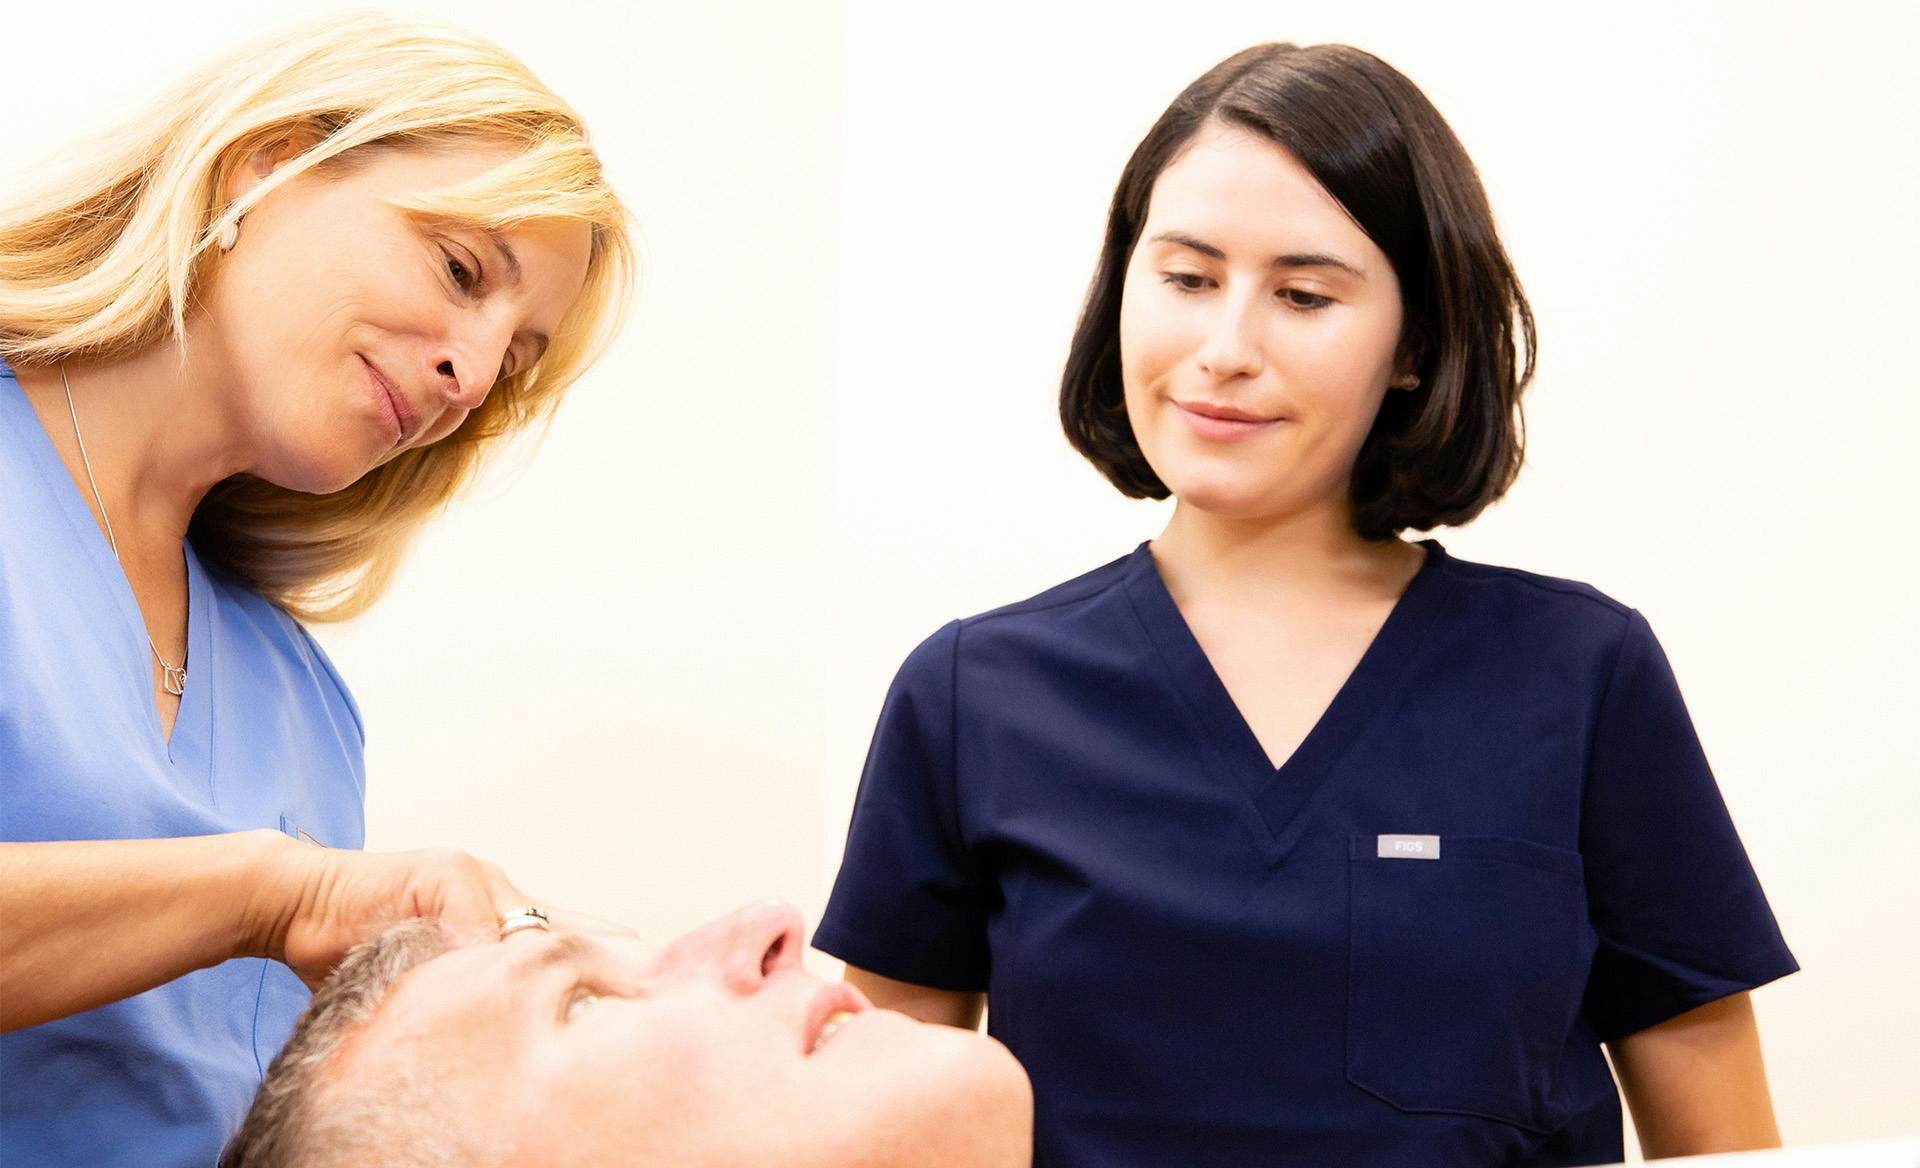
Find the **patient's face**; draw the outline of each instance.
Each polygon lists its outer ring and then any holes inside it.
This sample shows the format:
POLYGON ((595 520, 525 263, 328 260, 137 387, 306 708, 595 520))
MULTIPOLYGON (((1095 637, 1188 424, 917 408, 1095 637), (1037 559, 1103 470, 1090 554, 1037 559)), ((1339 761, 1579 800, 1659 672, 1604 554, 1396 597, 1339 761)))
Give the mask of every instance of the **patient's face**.
POLYGON ((412 970, 395 987, 365 1031, 343 1051, 335 1073, 348 1076, 361 1059, 439 1067, 449 1113, 471 1118, 470 1140, 540 1164, 754 1166, 758 1168, 1026 1165, 1030 1152, 1031 1099, 1026 1078, 1004 1047, 984 1036, 869 1008, 855 991, 802 972, 800 919, 790 907, 763 904, 720 919, 653 953, 636 940, 527 931, 447 953, 412 970))

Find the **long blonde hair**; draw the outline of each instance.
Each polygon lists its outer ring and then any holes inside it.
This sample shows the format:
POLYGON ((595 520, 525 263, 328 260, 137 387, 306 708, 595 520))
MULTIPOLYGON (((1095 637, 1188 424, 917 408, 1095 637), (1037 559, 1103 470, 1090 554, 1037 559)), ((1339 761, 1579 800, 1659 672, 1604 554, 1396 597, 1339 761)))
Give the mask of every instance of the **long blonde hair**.
POLYGON ((217 485, 198 506, 188 532, 198 553, 306 620, 346 620, 378 599, 419 527, 467 484, 496 440, 548 415, 565 389, 605 350, 624 315, 634 275, 627 211, 607 184, 580 118, 514 58, 485 41, 440 23, 389 14, 361 13, 328 18, 240 50, 190 77, 138 118, 73 152, 69 166, 34 190, 0 207, 0 354, 11 363, 43 364, 127 355, 172 337, 184 343, 188 311, 222 230, 291 178, 363 147, 480 140, 522 144, 517 156, 466 184, 399 203, 408 212, 500 229, 531 220, 564 219, 589 223, 593 245, 584 287, 538 362, 500 382, 454 433, 429 447, 406 451, 339 492, 309 496, 242 474, 217 485), (230 206, 220 201, 233 171, 265 146, 315 142, 230 206))

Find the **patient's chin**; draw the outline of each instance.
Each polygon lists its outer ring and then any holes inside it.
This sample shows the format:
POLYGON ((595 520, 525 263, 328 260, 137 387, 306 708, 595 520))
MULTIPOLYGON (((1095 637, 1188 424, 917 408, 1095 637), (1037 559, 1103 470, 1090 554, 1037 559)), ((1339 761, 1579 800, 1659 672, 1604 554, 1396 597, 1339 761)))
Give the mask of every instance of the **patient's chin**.
POLYGON ((1013 1055, 998 1041, 981 1036, 982 1048, 973 1060, 977 1071, 974 1144, 971 1159, 948 1157, 945 1164, 977 1165, 981 1168, 1010 1168, 1028 1165, 1031 1161, 1033 1104, 1030 1080, 1013 1055))
POLYGON ((1031 1162, 1032 1097, 1030 1083, 1022 1068, 1002 1044, 981 1034, 945 1027, 927 1026, 910 1072, 903 1072, 900 1089, 888 1102, 894 1115, 873 1115, 872 1145, 858 1151, 866 1157, 859 1163, 895 1168, 1016 1168, 1031 1162))
POLYGON ((899 1014, 871 1010, 855 1017, 811 1055, 780 1053, 744 1055, 740 1046, 679 1047, 677 1059, 652 1049, 646 1059, 629 1065, 597 1064, 590 1076, 572 1062, 553 1080, 512 1093, 488 1111, 514 1131, 541 1133, 522 1161, 559 1166, 644 1164, 651 1168, 707 1168, 736 1164, 767 1168, 1021 1168, 1030 1162, 1032 1101, 1026 1074, 1000 1042, 974 1032, 922 1024, 899 1014))
POLYGON ((1011 1052, 996 1040, 981 1035, 984 1047, 975 1060, 979 1067, 982 1139, 979 1162, 984 1168, 1030 1164, 1032 1147, 1033 1099, 1030 1080, 1011 1052))

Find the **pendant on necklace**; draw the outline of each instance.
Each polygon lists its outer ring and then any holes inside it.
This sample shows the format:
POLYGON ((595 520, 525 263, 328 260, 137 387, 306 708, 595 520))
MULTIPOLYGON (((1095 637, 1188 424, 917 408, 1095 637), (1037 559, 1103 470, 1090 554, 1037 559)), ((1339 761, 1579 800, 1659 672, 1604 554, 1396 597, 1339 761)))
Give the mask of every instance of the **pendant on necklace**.
POLYGON ((167 693, 177 697, 182 696, 187 677, 187 670, 184 666, 178 667, 167 665, 163 662, 163 686, 167 693))

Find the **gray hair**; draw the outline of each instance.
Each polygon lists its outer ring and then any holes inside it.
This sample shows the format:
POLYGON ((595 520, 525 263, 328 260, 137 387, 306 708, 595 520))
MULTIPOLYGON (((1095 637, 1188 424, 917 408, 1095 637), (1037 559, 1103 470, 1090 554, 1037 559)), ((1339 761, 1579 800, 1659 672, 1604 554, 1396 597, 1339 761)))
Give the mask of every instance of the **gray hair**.
POLYGON ((352 949, 316 994, 268 1070, 245 1119, 220 1156, 217 1168, 326 1168, 377 1163, 398 1168, 448 1168, 481 1162, 446 1117, 433 1115, 431 1083, 420 1078, 425 1069, 388 1065, 357 1070, 350 1082, 329 1073, 347 1043, 364 1029, 394 986, 409 970, 458 946, 458 941, 435 920, 417 919, 393 925, 352 949))

